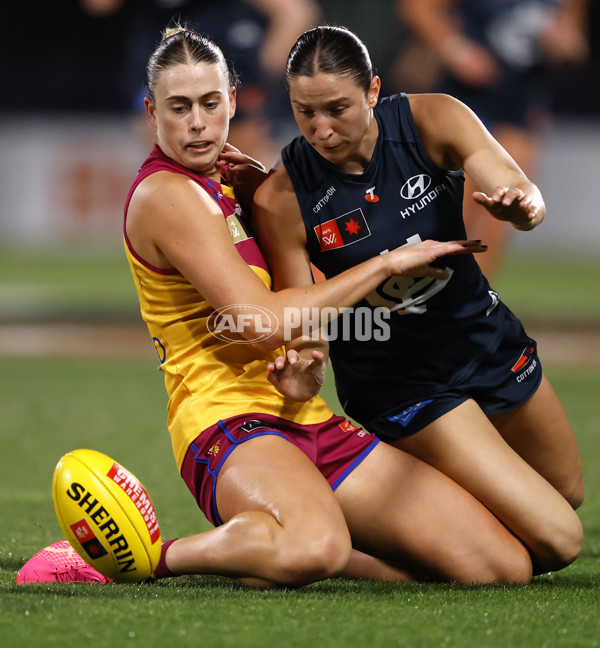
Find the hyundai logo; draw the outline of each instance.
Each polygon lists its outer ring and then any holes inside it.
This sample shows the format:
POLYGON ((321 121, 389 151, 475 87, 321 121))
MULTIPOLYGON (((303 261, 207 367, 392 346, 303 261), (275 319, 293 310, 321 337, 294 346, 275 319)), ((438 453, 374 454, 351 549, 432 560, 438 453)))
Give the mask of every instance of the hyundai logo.
POLYGON ((402 197, 408 200, 416 199, 426 192, 431 183, 431 176, 424 174, 420 174, 412 177, 405 182, 400 191, 402 197))

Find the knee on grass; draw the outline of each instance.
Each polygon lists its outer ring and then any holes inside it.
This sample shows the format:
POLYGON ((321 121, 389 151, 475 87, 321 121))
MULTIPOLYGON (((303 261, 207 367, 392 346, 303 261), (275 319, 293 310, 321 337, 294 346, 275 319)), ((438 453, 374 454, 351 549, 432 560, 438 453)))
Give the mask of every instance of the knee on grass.
POLYGON ((513 553, 508 556, 503 556, 504 560, 498 564, 493 566, 489 578, 489 583, 526 584, 530 583, 533 575, 533 565, 528 551, 524 547, 517 553, 513 553))
POLYGON ((277 581, 283 585, 296 586, 327 579, 341 574, 346 568, 350 560, 351 552, 351 543, 349 537, 332 531, 327 531, 316 536, 295 538, 291 543, 283 545, 273 558, 278 576, 277 581))
POLYGON ((531 558, 527 549, 520 544, 514 551, 510 551, 497 555, 492 558, 482 557, 480 561, 469 565, 455 580, 460 583, 469 585, 497 583, 514 584, 529 584, 533 575, 533 568, 531 558))
POLYGON ((290 526, 278 524, 270 515, 257 512, 247 512, 238 515, 227 522, 222 528, 227 538, 249 556, 260 556, 260 568, 251 577, 260 581, 259 586, 264 586, 264 582, 279 586, 298 586, 325 579, 341 574, 346 568, 350 560, 352 548, 349 534, 345 526, 330 524, 323 520, 321 524, 294 524, 290 526))
POLYGON ((568 521, 563 521, 562 525, 549 529, 538 543, 533 552, 533 560, 536 573, 559 570, 573 563, 579 557, 583 541, 583 528, 579 519, 573 510, 572 515, 568 521))
POLYGON ((571 506, 574 509, 578 509, 583 503, 585 496, 585 492, 582 480, 580 479, 575 479, 566 487, 559 489, 559 491, 571 506))

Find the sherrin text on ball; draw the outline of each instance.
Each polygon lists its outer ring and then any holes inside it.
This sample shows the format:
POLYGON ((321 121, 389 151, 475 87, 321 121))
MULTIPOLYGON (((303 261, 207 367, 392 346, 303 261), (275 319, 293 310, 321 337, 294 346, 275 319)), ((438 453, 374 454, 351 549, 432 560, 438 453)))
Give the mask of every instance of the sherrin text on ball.
POLYGON ((60 526, 74 549, 85 561, 105 576, 121 582, 138 582, 152 576, 160 559, 161 537, 159 525, 154 507, 148 493, 136 477, 121 465, 103 453, 88 449, 78 449, 64 455, 55 468, 52 484, 53 501, 60 526))

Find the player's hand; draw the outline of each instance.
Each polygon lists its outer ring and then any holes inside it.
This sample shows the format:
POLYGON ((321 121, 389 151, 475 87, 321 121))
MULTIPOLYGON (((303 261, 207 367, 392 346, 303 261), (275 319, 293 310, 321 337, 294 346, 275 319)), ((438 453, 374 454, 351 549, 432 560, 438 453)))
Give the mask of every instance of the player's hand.
POLYGON ((476 191, 471 195, 475 201, 487 209, 490 214, 498 220, 510 222, 517 230, 529 231, 541 223, 545 215, 545 205, 540 193, 535 184, 526 190, 521 188, 501 186, 497 187, 491 195, 476 191))
POLYGON ((267 366, 267 378, 284 396, 293 400, 303 402, 308 400, 317 394, 325 379, 327 364, 324 354, 320 351, 314 349, 301 354, 293 349, 287 351, 286 357, 279 356, 267 366))
POLYGON ((230 144, 225 144, 224 148, 215 164, 220 168, 221 173, 229 184, 233 187, 236 195, 245 208, 251 205, 252 199, 256 190, 268 176, 268 172, 262 163, 242 153, 236 148, 230 144))
POLYGON ((487 246, 476 240, 453 241, 443 242, 432 240, 427 240, 422 242, 398 248, 385 255, 385 259, 389 264, 390 274, 411 277, 427 277, 437 279, 448 279, 448 272, 441 268, 428 265, 437 259, 448 255, 481 253, 487 251, 487 246))

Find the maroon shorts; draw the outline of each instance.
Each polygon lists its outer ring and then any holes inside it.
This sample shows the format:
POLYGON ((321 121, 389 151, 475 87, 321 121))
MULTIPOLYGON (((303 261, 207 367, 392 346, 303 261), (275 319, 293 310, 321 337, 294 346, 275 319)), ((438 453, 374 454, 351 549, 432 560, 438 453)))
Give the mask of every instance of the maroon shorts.
POLYGON ((184 460, 181 475, 208 520, 215 526, 222 524, 216 505, 216 482, 221 468, 230 454, 240 443, 264 435, 275 435, 284 438, 304 452, 320 471, 334 490, 371 451, 379 441, 375 436, 352 424, 342 417, 335 416, 324 422, 311 425, 302 425, 267 414, 243 414, 226 419, 207 429, 191 443, 184 460))

